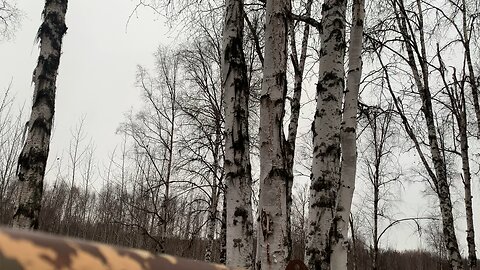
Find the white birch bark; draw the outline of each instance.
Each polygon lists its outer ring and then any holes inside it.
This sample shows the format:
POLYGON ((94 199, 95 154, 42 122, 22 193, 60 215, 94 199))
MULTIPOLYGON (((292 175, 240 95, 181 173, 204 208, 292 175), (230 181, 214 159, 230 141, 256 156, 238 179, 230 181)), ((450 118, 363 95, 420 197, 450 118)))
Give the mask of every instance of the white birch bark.
POLYGON ((286 156, 286 145, 283 124, 285 100, 287 89, 286 75, 287 63, 287 39, 291 6, 290 0, 267 0, 266 7, 265 48, 263 79, 260 103, 260 181, 259 218, 257 234, 257 251, 256 255, 257 269, 266 270, 284 270, 290 257, 290 246, 288 226, 289 212, 287 199, 288 181, 288 172, 286 156))
POLYGON ((331 268, 337 270, 347 269, 348 265, 347 255, 349 250, 348 233, 349 218, 355 185, 357 154, 356 135, 357 121, 358 99, 362 70, 362 59, 361 55, 362 51, 364 10, 364 0, 354 0, 352 8, 352 25, 350 37, 349 58, 349 66, 344 101, 343 120, 341 126, 341 131, 340 135, 342 156, 340 187, 337 202, 337 209, 332 229, 335 230, 332 234, 331 244, 332 248, 331 261, 331 268))
POLYGON ((346 5, 346 0, 326 0, 322 7, 322 19, 320 36, 321 42, 320 55, 319 80, 317 86, 317 106, 314 121, 312 126, 313 136, 313 159, 310 192, 310 198, 308 230, 305 259, 309 270, 330 269, 330 260, 331 248, 329 244, 332 224, 335 214, 336 199, 340 175, 340 139, 341 107, 342 95, 345 85, 344 79, 345 77, 344 62, 346 42, 345 43, 346 5))
POLYGON ((18 180, 17 186, 16 211, 13 218, 13 227, 37 229, 43 190, 43 183, 49 150, 50 139, 53 123, 55 104, 56 80, 61 53, 62 39, 67 29, 65 22, 68 0, 60 0, 52 1, 46 0, 43 14, 43 22, 38 31, 38 37, 40 41, 40 53, 33 77, 34 89, 32 111, 28 123, 28 132, 25 144, 18 160, 17 174, 18 180))
POLYGON ((225 171, 226 195, 225 193, 227 211, 226 216, 227 229, 226 242, 226 264, 233 268, 254 269, 253 247, 253 223, 251 198, 252 194, 251 189, 252 182, 250 158, 250 143, 248 130, 249 100, 249 89, 246 64, 243 49, 243 32, 244 4, 243 0, 226 0, 225 24, 223 34, 222 80, 224 89, 225 107, 225 171))

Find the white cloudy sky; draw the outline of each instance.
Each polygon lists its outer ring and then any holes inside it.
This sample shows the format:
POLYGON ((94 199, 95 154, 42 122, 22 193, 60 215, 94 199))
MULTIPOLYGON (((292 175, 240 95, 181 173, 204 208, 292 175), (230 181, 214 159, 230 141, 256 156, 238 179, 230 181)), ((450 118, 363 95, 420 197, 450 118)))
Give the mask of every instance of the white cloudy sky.
MULTIPOLYGON (((151 65, 154 52, 159 44, 171 44, 179 34, 166 27, 163 19, 149 10, 145 10, 133 17, 127 27, 127 21, 136 3, 132 0, 84 0, 69 2, 67 17, 68 32, 64 39, 63 53, 58 78, 54 136, 51 148, 51 161, 67 148, 71 137, 70 131, 85 115, 85 129, 89 137, 93 138, 96 148, 96 157, 100 160, 106 160, 108 155, 120 141, 115 132, 125 113, 131 109, 140 106, 139 93, 134 85, 137 64, 151 65)), ((31 97, 32 91, 31 78, 38 54, 38 47, 34 40, 41 18, 44 1, 18 0, 18 6, 24 13, 22 25, 13 40, 0 42, 0 85, 1 93, 12 81, 12 92, 16 95, 18 104, 25 104, 28 110, 31 105, 31 97)), ((393 212, 398 212, 397 217, 421 215, 428 206, 419 198, 423 196, 419 186, 406 184, 398 208, 393 212)), ((425 246, 412 231, 409 226, 399 226, 386 236, 382 245, 401 249, 425 246)), ((356 203, 361 206, 362 201, 356 203)))
MULTIPOLYGON (((70 131, 84 115, 85 125, 89 136, 93 137, 99 154, 105 153, 112 150, 119 139, 113 135, 125 112, 138 105, 139 93, 134 86, 136 66, 139 64, 148 65, 154 60, 152 54, 160 43, 172 42, 168 28, 164 27, 163 19, 146 9, 131 19, 127 29, 127 21, 134 7, 134 2, 127 0, 104 0, 100 1, 90 0, 70 1, 67 16, 68 32, 64 39, 63 52, 58 76, 54 139, 52 143, 52 154, 59 152, 67 146, 70 139, 70 131)), ((0 43, 0 89, 4 90, 12 80, 12 92, 16 94, 18 103, 24 103, 30 108, 32 91, 31 78, 38 54, 38 46, 34 39, 40 22, 44 1, 18 1, 18 6, 24 13, 22 25, 13 40, 0 43)))

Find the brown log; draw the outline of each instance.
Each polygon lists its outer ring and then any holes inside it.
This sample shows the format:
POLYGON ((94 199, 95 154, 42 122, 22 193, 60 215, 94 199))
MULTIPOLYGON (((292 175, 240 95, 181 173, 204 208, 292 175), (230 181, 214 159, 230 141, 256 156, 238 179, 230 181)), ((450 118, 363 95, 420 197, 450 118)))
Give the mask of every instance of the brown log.
POLYGON ((37 232, 0 228, 0 270, 121 270, 228 270, 233 269, 222 265, 212 264, 180 258, 168 255, 155 255, 146 251, 109 246, 108 245, 72 239, 55 236, 37 232))

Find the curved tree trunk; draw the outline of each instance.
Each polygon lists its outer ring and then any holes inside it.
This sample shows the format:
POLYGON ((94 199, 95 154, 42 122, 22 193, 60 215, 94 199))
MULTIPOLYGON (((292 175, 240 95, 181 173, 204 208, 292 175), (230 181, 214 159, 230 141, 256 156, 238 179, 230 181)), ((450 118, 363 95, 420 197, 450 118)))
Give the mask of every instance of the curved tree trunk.
POLYGON ((291 6, 290 0, 267 0, 266 7, 265 51, 262 88, 260 100, 260 181, 259 218, 257 236, 257 251, 256 255, 257 269, 268 270, 282 270, 286 268, 291 254, 288 223, 290 210, 288 208, 288 170, 286 156, 286 143, 283 125, 285 101, 287 90, 286 72, 287 68, 287 39, 291 6))
POLYGON ((330 269, 330 255, 332 251, 330 244, 330 236, 332 224, 335 216, 337 193, 340 177, 340 134, 342 94, 345 87, 345 73, 344 66, 345 48, 346 0, 326 0, 322 7, 322 23, 320 37, 321 41, 319 79, 317 86, 317 106, 314 121, 312 126, 313 136, 313 159, 310 192, 310 198, 308 230, 306 249, 306 262, 310 270, 330 269))
POLYGON ((28 133, 25 144, 18 160, 18 165, 17 172, 18 180, 16 204, 16 211, 13 218, 13 223, 14 227, 28 228, 37 229, 41 204, 43 189, 43 183, 45 171, 49 150, 50 139, 53 123, 55 104, 56 80, 61 53, 62 39, 67 29, 65 22, 65 18, 68 0, 47 0, 44 7, 43 16, 44 20, 38 31, 38 37, 40 41, 40 54, 38 58, 38 63, 33 75, 34 90, 32 111, 28 124, 28 133))
POLYGON ((362 70, 362 59, 361 55, 362 49, 364 10, 364 0, 354 0, 352 8, 352 27, 350 36, 349 59, 349 65, 344 102, 343 118, 340 135, 342 154, 341 174, 339 194, 337 200, 337 208, 332 230, 336 230, 332 234, 331 243, 332 247, 331 262, 331 269, 347 269, 348 263, 347 256, 349 248, 348 235, 348 229, 351 206, 355 185, 357 154, 356 135, 357 121, 358 99, 362 70))
POLYGON ((247 76, 247 68, 243 48, 243 39, 244 17, 243 0, 226 0, 225 26, 223 36, 222 80, 225 96, 225 174, 226 192, 225 196, 226 204, 226 222, 227 226, 226 245, 226 264, 235 268, 253 269, 254 264, 253 245, 253 223, 251 198, 252 194, 251 189, 252 182, 250 158, 250 143, 248 130, 249 102, 249 88, 247 76))

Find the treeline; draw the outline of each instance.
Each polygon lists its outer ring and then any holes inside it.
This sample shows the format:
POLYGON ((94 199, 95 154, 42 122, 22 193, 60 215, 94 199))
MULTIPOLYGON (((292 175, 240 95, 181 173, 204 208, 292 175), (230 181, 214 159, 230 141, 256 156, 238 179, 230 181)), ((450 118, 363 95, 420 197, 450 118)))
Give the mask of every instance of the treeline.
MULTIPOLYGON (((85 194, 80 187, 75 187, 71 190, 66 181, 59 181, 53 185, 46 187, 43 203, 44 207, 41 214, 40 230, 46 232, 111 244, 143 249, 153 252, 158 252, 161 235, 145 229, 144 224, 148 227, 156 227, 146 219, 142 220, 143 224, 138 223, 138 215, 131 214, 137 210, 121 200, 126 197, 136 197, 132 194, 121 193, 121 186, 113 185, 104 188, 97 194, 90 190, 85 194), (72 211, 67 211, 68 196, 72 196, 72 211)), ((166 253, 173 255, 202 260, 209 241, 206 237, 205 223, 206 215, 201 213, 201 208, 197 208, 185 201, 175 203, 175 219, 169 227, 169 233, 164 242, 166 253)), ((379 253, 377 269, 400 270, 450 270, 446 253, 437 254, 427 250, 412 250, 402 251, 381 249, 379 253)), ((358 239, 354 246, 350 241, 351 248, 349 254, 349 270, 363 270, 372 269, 371 253, 367 244, 358 239)), ((292 254, 292 259, 304 259, 304 243, 300 242, 301 232, 295 231, 292 254)), ((212 261, 221 263, 221 239, 215 239, 212 255, 212 261)), ((3 225, 12 213, 12 208, 7 204, 0 214, 3 225)), ((479 265, 472 269, 480 269, 479 265)))

